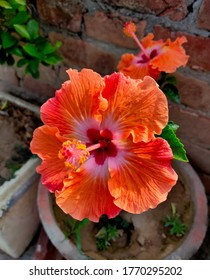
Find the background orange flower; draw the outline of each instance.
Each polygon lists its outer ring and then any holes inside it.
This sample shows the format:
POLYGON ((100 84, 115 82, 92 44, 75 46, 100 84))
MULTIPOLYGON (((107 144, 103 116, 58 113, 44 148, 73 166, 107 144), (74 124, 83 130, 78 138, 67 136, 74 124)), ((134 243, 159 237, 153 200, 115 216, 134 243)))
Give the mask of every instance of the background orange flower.
POLYGON ((124 32, 127 35, 134 38, 141 50, 139 54, 135 55, 131 54, 123 54, 118 64, 117 69, 125 75, 135 79, 141 79, 147 75, 152 77, 157 80, 161 72, 171 73, 175 72, 178 67, 185 66, 189 58, 185 53, 185 51, 181 44, 188 42, 184 36, 177 38, 173 43, 169 38, 164 43, 162 39, 157 41, 153 40, 154 36, 151 32, 144 38, 140 42, 136 36, 133 28, 129 26, 134 24, 132 23, 127 23, 124 32))

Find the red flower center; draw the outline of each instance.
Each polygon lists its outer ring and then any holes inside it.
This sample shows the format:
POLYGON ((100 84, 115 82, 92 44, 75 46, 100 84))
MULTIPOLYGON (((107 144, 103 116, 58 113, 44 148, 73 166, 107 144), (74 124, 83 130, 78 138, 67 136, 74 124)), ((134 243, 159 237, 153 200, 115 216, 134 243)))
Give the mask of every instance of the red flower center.
POLYGON ((148 58, 144 53, 143 53, 140 58, 137 62, 138 63, 146 63, 150 60, 154 58, 154 57, 158 55, 158 53, 156 49, 152 50, 152 51, 149 56, 148 58))
POLYGON ((100 144, 100 148, 97 149, 90 152, 90 154, 93 154, 95 158, 95 162, 100 165, 103 165, 107 157, 116 157, 117 155, 117 149, 116 145, 112 142, 113 138, 113 135, 111 131, 107 129, 103 130, 92 129, 88 129, 87 131, 87 135, 90 141, 90 143, 87 143, 87 147, 88 147, 94 144, 100 144))

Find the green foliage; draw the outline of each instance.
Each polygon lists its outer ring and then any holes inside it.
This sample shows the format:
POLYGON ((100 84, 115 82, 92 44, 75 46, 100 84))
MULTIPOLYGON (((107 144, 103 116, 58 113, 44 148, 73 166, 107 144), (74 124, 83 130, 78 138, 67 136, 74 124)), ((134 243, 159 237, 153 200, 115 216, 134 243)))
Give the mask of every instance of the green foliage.
POLYGON ((170 235, 174 235, 178 237, 180 237, 184 235, 186 231, 186 226, 181 221, 180 216, 176 211, 176 205, 173 203, 171 203, 171 207, 172 213, 171 215, 167 215, 164 220, 164 226, 170 229, 169 231, 170 235))
POLYGON ((180 98, 178 90, 176 86, 177 82, 175 77, 171 75, 167 74, 163 72, 162 71, 161 76, 157 81, 160 87, 160 88, 171 101, 179 104, 180 102, 180 98))
POLYGON ((40 29, 38 21, 32 18, 27 8, 26 0, 14 0, 2 1, 0 0, 0 64, 6 63, 9 65, 15 64, 15 60, 13 56, 19 57, 19 60, 17 62, 17 67, 25 67, 25 73, 30 74, 35 78, 39 78, 39 66, 41 62, 44 66, 54 65, 62 61, 62 59, 57 53, 58 48, 61 46, 61 42, 57 42, 53 45, 44 37, 40 36, 40 29))
POLYGON ((131 229, 131 224, 126 221, 119 216, 113 219, 108 219, 107 216, 103 215, 100 219, 99 224, 98 222, 99 230, 95 236, 96 238, 96 244, 97 248, 99 251, 103 251, 107 249, 111 244, 112 241, 114 241, 123 234, 123 232, 131 229))
POLYGON ((77 248, 78 249, 80 253, 82 253, 81 244, 81 233, 80 235, 81 229, 90 221, 86 218, 81 221, 76 220, 72 218, 72 219, 65 220, 68 225, 68 232, 64 232, 65 236, 67 237, 72 236, 74 237, 76 242, 77 248))
POLYGON ((184 146, 176 135, 176 132, 179 126, 176 124, 172 122, 168 122, 168 123, 164 129, 163 129, 161 134, 160 136, 168 142, 171 148, 173 153, 174 159, 186 162, 188 162, 188 159, 186 155, 186 151, 184 148, 184 146))
POLYGON ((110 245, 110 241, 114 241, 121 235, 121 231, 115 226, 109 224, 108 223, 106 227, 104 226, 99 230, 95 237, 96 237, 96 245, 99 251, 103 251, 107 249, 110 245))

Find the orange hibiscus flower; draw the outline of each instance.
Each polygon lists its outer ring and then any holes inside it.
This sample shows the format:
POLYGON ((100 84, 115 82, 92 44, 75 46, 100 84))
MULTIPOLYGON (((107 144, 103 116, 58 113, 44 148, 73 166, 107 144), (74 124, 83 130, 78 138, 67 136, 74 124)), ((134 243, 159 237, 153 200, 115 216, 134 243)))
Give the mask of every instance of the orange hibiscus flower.
POLYGON ((125 24, 124 32, 126 35, 134 38, 140 48, 141 52, 136 55, 127 53, 122 55, 121 59, 118 64, 117 69, 125 75, 135 79, 143 79, 147 74, 157 80, 161 72, 171 73, 175 72, 178 67, 185 66, 189 58, 189 56, 185 54, 185 50, 182 46, 183 43, 188 42, 184 36, 178 38, 173 42, 168 38, 165 43, 163 40, 153 41, 154 35, 150 33, 144 38, 140 42, 135 34, 136 28, 133 22, 125 24))
POLYGON ((67 213, 79 220, 88 218, 96 223, 104 213, 110 218, 116 217, 122 209, 132 213, 140 213, 148 209, 153 208, 166 199, 168 193, 177 180, 177 175, 171 166, 172 152, 167 142, 161 138, 155 138, 154 134, 160 134, 168 120, 168 110, 167 101, 165 96, 151 77, 146 77, 142 80, 135 80, 125 76, 121 73, 115 73, 104 78, 91 70, 84 69, 80 72, 73 70, 67 70, 71 80, 65 82, 54 98, 49 99, 41 108, 41 117, 44 125, 36 129, 31 144, 31 150, 43 160, 37 170, 42 176, 42 182, 51 192, 55 192, 57 204, 67 213))

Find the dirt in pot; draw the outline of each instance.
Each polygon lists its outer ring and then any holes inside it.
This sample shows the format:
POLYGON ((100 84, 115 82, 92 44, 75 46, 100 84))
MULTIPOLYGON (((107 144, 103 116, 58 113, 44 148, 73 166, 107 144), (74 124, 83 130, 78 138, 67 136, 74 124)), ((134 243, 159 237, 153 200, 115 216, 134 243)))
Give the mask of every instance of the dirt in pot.
POLYGON ((0 187, 5 181, 9 180, 15 176, 15 173, 32 155, 29 149, 29 145, 32 138, 33 133, 34 129, 40 125, 41 123, 40 119, 35 116, 30 110, 23 108, 19 107, 12 103, 5 100, 0 100, 0 129, 1 133, 0 142, 0 187))
MULTIPOLYGON (((81 228, 80 235, 80 246, 83 253, 94 259, 162 259, 176 249, 183 241, 191 225, 193 217, 193 206, 191 202, 191 195, 189 190, 179 181, 169 194, 167 200, 159 205, 158 207, 138 215, 131 214, 123 211, 120 214, 120 219, 125 221, 128 226, 119 228, 117 224, 110 223, 118 231, 113 233, 113 227, 109 231, 114 236, 108 240, 108 245, 103 251, 97 243, 97 238, 106 234, 103 223, 93 223, 89 221, 81 228), (171 219, 174 220, 178 219, 182 226, 181 228, 181 232, 176 233, 177 228, 170 227, 166 222, 171 219), (175 207, 175 215, 173 211, 174 211, 173 207, 175 207)), ((69 224, 72 224, 72 218, 68 215, 64 214, 54 203, 54 210, 57 221, 67 238, 69 238, 76 243, 75 239, 75 235, 70 233, 69 224)))

